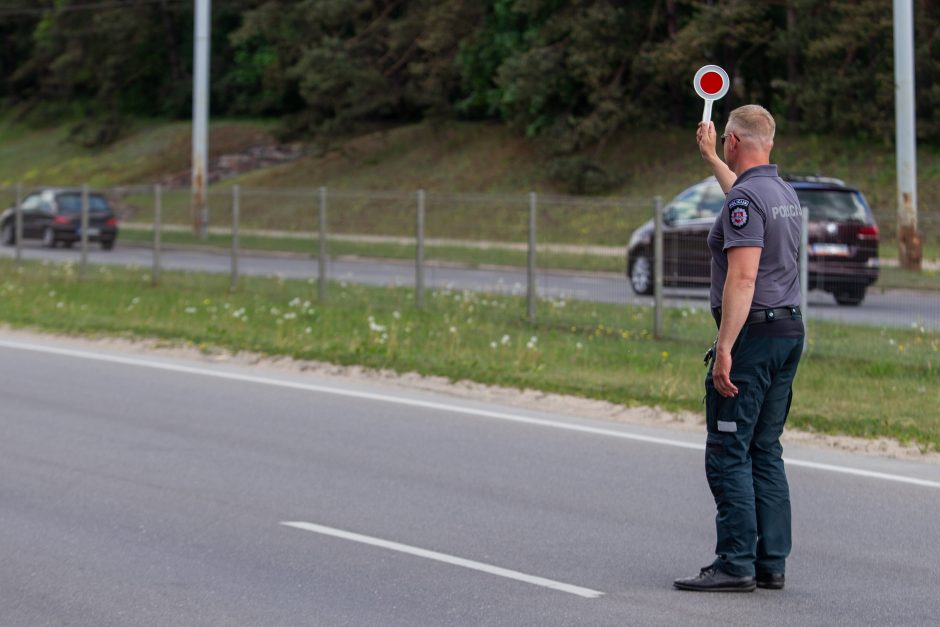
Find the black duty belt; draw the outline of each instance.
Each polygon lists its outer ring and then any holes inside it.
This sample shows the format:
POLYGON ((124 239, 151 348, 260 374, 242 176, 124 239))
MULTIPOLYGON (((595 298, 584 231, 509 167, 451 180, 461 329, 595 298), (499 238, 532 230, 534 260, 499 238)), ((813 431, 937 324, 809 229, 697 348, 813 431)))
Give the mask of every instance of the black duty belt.
MULTIPOLYGON (((790 306, 769 309, 757 310, 751 311, 745 321, 745 325, 774 322, 776 320, 802 318, 802 313, 799 306, 790 306)), ((712 310, 713 315, 718 323, 720 324, 722 309, 719 307, 712 310)))
MULTIPOLYGON (((750 325, 764 323, 769 323, 783 319, 802 319, 802 313, 799 306, 789 306, 769 309, 751 311, 745 321, 745 325, 750 325)), ((715 341, 705 354, 704 361, 706 368, 714 358, 717 344, 717 337, 715 341)), ((712 313, 719 326, 721 321, 721 308, 712 308, 712 313)))

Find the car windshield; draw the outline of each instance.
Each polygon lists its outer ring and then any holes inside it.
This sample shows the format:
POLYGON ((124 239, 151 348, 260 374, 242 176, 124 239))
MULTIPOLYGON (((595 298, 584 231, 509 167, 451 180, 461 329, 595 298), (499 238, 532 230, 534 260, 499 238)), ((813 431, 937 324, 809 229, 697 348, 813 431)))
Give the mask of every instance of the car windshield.
POLYGON ((672 200, 667 211, 670 220, 676 222, 684 221, 694 218, 697 214, 697 207, 702 194, 701 188, 697 186, 685 191, 672 200))
POLYGON ((844 191, 836 190, 821 190, 797 189, 796 191, 804 210, 808 211, 810 220, 820 222, 824 221, 868 224, 869 220, 867 208, 857 192, 849 190, 844 191))
POLYGON ((670 222, 677 223, 706 218, 712 218, 720 212, 724 198, 718 185, 697 185, 686 190, 672 200, 666 213, 670 222))
POLYGON ((699 209, 701 217, 707 217, 716 216, 721 212, 725 199, 725 195, 721 190, 720 186, 715 185, 707 187, 701 203, 699 209))
MULTIPOLYGON (((78 193, 68 193, 58 195, 56 199, 60 212, 64 214, 80 214, 82 205, 82 196, 78 193)), ((89 196, 89 208, 90 212, 97 213, 109 212, 110 208, 104 196, 93 194, 89 196)))

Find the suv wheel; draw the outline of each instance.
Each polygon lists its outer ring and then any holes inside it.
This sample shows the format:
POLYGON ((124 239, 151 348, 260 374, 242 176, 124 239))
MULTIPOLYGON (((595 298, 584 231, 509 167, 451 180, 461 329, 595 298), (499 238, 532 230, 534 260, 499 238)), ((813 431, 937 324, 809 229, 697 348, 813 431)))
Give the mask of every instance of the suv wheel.
POLYGON ((653 293, 653 273, 652 262, 650 258, 643 255, 635 257, 630 267, 630 272, 629 277, 632 288, 636 294, 643 295, 649 295, 653 293))
POLYGON ((6 221, 0 230, 0 241, 3 245, 10 246, 15 243, 15 238, 14 227, 11 221, 6 221))
POLYGON ((834 292, 835 299, 838 304, 844 306, 858 306, 864 299, 866 291, 866 286, 846 286, 840 288, 834 292))
POLYGON ((43 231, 42 242, 43 246, 50 248, 55 248, 57 243, 54 230, 50 227, 46 227, 43 231))

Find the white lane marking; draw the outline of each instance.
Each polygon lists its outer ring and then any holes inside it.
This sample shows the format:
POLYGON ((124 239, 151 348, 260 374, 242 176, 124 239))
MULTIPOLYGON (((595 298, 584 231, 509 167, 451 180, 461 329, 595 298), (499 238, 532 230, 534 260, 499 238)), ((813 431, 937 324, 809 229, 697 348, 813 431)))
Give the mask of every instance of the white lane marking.
POLYGON ((801 467, 857 476, 891 481, 932 488, 940 488, 940 482, 921 479, 905 476, 853 468, 795 459, 784 458, 786 465, 801 467))
POLYGON ((523 573, 483 563, 399 543, 306 522, 281 522, 280 524, 286 526, 375 546, 471 569, 494 575, 565 592, 586 598, 599 598, 605 594, 602 592, 523 573))
MULTIPOLYGON (((617 430, 593 427, 455 405, 352 390, 347 390, 320 385, 287 381, 264 377, 240 374, 119 356, 19 342, 0 340, 0 347, 35 352, 106 362, 209 377, 333 395, 443 411, 589 434, 700 451, 704 450, 704 444, 693 443, 657 437, 634 434, 617 430)), ((843 466, 786 458, 787 465, 940 489, 940 482, 843 466)))

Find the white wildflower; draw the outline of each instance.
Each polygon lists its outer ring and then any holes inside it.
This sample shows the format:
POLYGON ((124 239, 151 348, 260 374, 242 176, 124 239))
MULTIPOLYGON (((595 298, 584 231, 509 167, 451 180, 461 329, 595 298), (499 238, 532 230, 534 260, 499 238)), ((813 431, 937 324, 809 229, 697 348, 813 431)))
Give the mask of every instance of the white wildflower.
POLYGON ((372 316, 368 316, 368 320, 370 331, 377 333, 384 333, 387 329, 387 327, 383 325, 377 324, 372 316))

